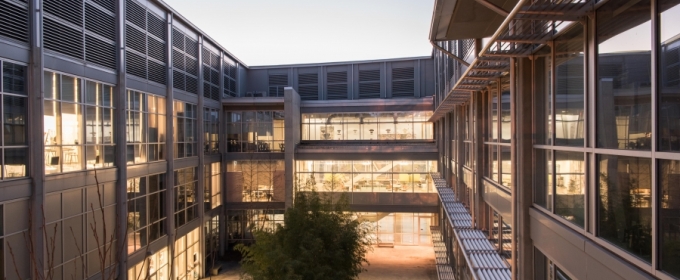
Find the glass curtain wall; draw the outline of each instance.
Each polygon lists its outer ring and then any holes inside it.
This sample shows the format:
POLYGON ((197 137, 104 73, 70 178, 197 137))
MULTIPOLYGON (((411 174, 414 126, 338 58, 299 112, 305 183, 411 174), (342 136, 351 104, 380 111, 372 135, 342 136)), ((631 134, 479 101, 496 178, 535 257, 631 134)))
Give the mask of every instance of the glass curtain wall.
POLYGON ((245 160, 241 161, 232 161, 227 166, 227 202, 257 202, 284 201, 285 197, 285 181, 284 162, 281 160, 245 160))
POLYGON ((314 190, 320 192, 404 192, 427 193, 436 191, 430 182, 429 172, 437 172, 437 161, 297 161, 296 176, 300 190, 314 190))
POLYGON ((197 184, 198 176, 196 167, 191 167, 189 168, 180 169, 174 171, 174 180, 175 184, 174 189, 174 199, 175 197, 174 210, 175 226, 179 227, 198 217, 197 198, 198 182, 197 184))
POLYGON ((127 203, 128 207, 127 218, 127 252, 130 254, 145 247, 150 243, 158 239, 165 234, 165 192, 166 188, 165 183, 165 174, 157 174, 147 176, 127 179, 127 203))
POLYGON ((197 156, 197 138, 198 134, 197 123, 197 107, 196 105, 180 101, 174 101, 174 135, 175 143, 174 158, 183 158, 197 156))
POLYGON ((219 109, 208 108, 204 108, 204 146, 204 154, 219 154, 219 109))
POLYGON ((201 244, 200 239, 200 226, 187 234, 175 240, 174 255, 174 261, 172 265, 174 272, 175 279, 182 280, 199 279, 203 274, 203 263, 204 258, 201 255, 200 248, 201 244))
POLYGON ((44 124, 45 162, 46 174, 66 172, 114 166, 112 86, 71 76, 45 71, 44 76, 44 124))
POLYGON ((283 111, 232 111, 227 113, 227 148, 228 152, 284 152, 284 115, 283 111))
POLYGON ((211 210, 221 205, 221 170, 219 162, 215 162, 210 164, 206 164, 204 168, 204 178, 205 176, 204 185, 204 206, 205 211, 211 210))
POLYGON ((140 163, 157 161, 165 159, 164 150, 166 139, 166 129, 165 98, 132 90, 127 90, 126 119, 126 133, 127 145, 126 158, 128 164, 140 163))
POLYGON ((432 111, 413 111, 411 112, 377 112, 355 113, 324 113, 302 114, 302 140, 414 140, 433 140, 433 124, 427 120, 432 116, 432 111))
POLYGON ((0 108, 2 116, 2 125, 4 129, 0 145, 0 170, 0 175, 2 179, 20 178, 27 176, 28 153, 27 130, 26 126, 27 122, 28 105, 26 79, 26 66, 16 64, 5 61, 0 61, 1 66, 0 70, 2 78, 2 83, 0 83, 0 108))
POLYGON ((511 128, 510 99, 509 81, 506 79, 499 79, 500 83, 496 84, 495 88, 491 88, 488 94, 487 108, 488 116, 488 138, 484 144, 488 154, 486 177, 497 184, 510 188, 512 187, 512 178, 511 169, 512 165, 511 158, 511 148, 510 144, 511 128))

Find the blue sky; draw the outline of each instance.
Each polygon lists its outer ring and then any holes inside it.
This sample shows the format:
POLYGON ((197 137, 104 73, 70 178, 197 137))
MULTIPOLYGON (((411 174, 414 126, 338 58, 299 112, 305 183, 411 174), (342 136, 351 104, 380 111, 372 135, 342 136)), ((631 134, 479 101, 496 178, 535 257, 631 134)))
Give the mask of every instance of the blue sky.
POLYGON ((169 5, 248 65, 252 66, 378 59, 420 56, 430 56, 432 48, 428 41, 428 36, 434 0, 344 0, 340 1, 322 0, 164 0, 169 5))

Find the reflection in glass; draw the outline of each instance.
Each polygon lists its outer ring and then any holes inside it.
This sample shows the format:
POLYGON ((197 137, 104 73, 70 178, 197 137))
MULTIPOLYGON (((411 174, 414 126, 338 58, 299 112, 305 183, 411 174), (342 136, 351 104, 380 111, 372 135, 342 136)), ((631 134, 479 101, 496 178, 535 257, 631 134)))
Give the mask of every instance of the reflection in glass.
POLYGON ((375 112, 365 113, 320 113, 302 114, 302 140, 399 140, 422 139, 433 139, 432 124, 428 121, 433 113, 429 112, 383 112, 379 113, 375 112))
MULTIPOLYGON (((283 111, 255 111, 233 112, 227 112, 227 148, 228 152, 284 152, 285 148, 284 143, 284 115, 283 111)), ((328 134, 337 137, 336 127, 331 125, 327 128, 325 124, 320 124, 319 128, 324 130, 328 129, 328 134), (332 133, 330 129, 334 130, 332 133)), ((303 133, 307 129, 303 125, 303 133)))
POLYGON ((508 81, 502 81, 502 90, 500 96, 500 125, 501 133, 500 131, 501 142, 510 143, 511 139, 511 123, 512 119, 511 110, 511 96, 508 81))
POLYGON ((575 24, 577 25, 566 33, 555 40, 555 65, 556 77, 555 88, 556 92, 555 99, 555 145, 576 146, 584 146, 584 140, 584 57, 583 53, 584 45, 584 27, 580 24, 575 24))
POLYGON ((660 268, 665 271, 676 277, 680 277, 680 268, 678 265, 680 262, 680 255, 677 253, 680 252, 680 161, 659 160, 659 198, 660 204, 659 215, 659 232, 660 264, 660 268))
POLYGON ((553 188, 553 171, 552 150, 535 149, 535 160, 536 162, 534 176, 534 199, 536 204, 552 212, 553 188))
POLYGON ((599 236, 646 261, 651 261, 652 242, 651 235, 651 160, 647 159, 621 156, 598 155, 599 186, 598 191, 598 230, 599 236))
POLYGON ((500 146, 501 153, 500 154, 501 158, 500 163, 501 161, 501 166, 500 170, 501 176, 501 184, 507 187, 512 188, 513 186, 512 171, 511 150, 511 146, 500 146))
POLYGON ((551 47, 545 44, 539 51, 535 53, 534 66, 535 80, 535 102, 536 106, 535 106, 536 138, 537 144, 551 144, 552 136, 552 82, 552 58, 551 47))
POLYGON ((658 90, 659 94, 658 118, 659 122, 659 150, 664 151, 680 151, 680 105, 680 16, 680 1, 676 0, 659 1, 660 17, 660 44, 658 68, 659 72, 658 90))
POLYGON ((555 213, 580 227, 584 227, 584 210, 585 188, 585 172, 584 157, 583 153, 573 152, 555 151, 555 187, 555 213))
POLYGON ((296 161, 296 178, 301 189, 325 192, 412 192, 420 193, 435 191, 428 174, 437 170, 435 161, 296 161))
POLYGON ((598 47, 597 62, 597 146, 603 148, 651 150, 651 60, 650 56, 651 46, 650 0, 644 0, 633 3, 625 0, 609 1, 597 10, 596 21, 598 47))

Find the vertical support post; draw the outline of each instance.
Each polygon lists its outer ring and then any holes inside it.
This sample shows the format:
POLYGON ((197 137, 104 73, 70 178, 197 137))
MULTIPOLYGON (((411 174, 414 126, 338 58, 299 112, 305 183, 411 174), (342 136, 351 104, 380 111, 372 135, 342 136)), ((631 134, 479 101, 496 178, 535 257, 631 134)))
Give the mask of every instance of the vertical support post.
POLYGON ((300 121, 301 123, 300 106, 301 100, 299 94, 291 87, 284 87, 284 114, 285 118, 284 123, 285 147, 284 151, 285 177, 285 207, 287 208, 292 207, 296 180, 295 175, 295 150, 297 145, 300 141, 300 121))
MULTIPOLYGON (((198 212, 198 218, 200 222, 199 226, 199 242, 202 246, 199 246, 199 256, 206 257, 205 247, 203 243, 206 239, 204 227, 205 223, 205 196, 205 168, 204 164, 205 152, 205 126, 204 122, 205 118, 204 105, 204 75, 207 75, 203 71, 203 36, 199 34, 198 41, 198 87, 198 91, 197 95, 198 99, 197 110, 197 142, 198 147, 197 151, 198 155, 198 165, 197 170, 198 176, 197 180, 198 186, 197 190, 198 212)), ((199 277, 202 276, 203 271, 199 272, 199 277)), ((204 259, 199 261, 204 262, 204 259)))
POLYGON ((116 202, 116 221, 118 224, 116 238, 121 241, 117 247, 118 269, 118 278, 122 280, 127 280, 127 250, 123 249, 128 247, 122 241, 126 241, 127 229, 127 173, 126 150, 126 136, 125 132, 126 118, 126 71, 125 40, 126 36, 125 29, 125 1, 117 1, 116 23, 117 45, 117 80, 114 97, 114 131, 115 155, 114 159, 117 170, 117 176, 115 192, 116 202))
MULTIPOLYGON (((166 71, 167 78, 166 89, 166 140, 165 151, 167 162, 165 193, 166 202, 164 210, 166 214, 166 231, 168 238, 168 250, 170 263, 174 265, 174 245, 175 235, 174 202, 174 194, 173 190, 174 184, 174 133, 174 110, 173 89, 172 34, 173 14, 168 12, 166 22, 166 32, 167 36, 166 55, 167 60, 166 71)), ((169 273, 170 279, 174 279, 174 268, 169 273)))
POLYGON ((29 174, 33 179, 30 203, 31 213, 31 223, 30 227, 33 245, 37 268, 32 266, 30 277, 39 280, 39 276, 34 274, 44 272, 47 255, 44 250, 45 246, 42 231, 44 220, 42 215, 45 195, 44 183, 45 179, 45 167, 43 131, 44 126, 43 121, 43 73, 42 23, 43 19, 42 8, 42 0, 30 0, 28 9, 29 17, 29 36, 30 52, 28 72, 28 108, 30 129, 28 130, 29 148, 29 174))

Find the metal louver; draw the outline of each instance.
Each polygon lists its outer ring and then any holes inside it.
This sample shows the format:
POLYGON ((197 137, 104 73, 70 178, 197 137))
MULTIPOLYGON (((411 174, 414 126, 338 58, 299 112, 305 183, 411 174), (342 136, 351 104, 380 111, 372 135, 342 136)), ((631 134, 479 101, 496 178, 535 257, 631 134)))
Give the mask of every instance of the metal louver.
POLYGON ((220 87, 219 82, 219 72, 220 56, 214 53, 205 46, 202 50, 203 76, 204 84, 203 93, 204 97, 219 101, 221 97, 220 96, 219 91, 220 87))
POLYGON ((146 30, 146 12, 145 8, 135 2, 131 0, 126 0, 126 20, 131 23, 142 29, 146 30))
POLYGON ((114 16, 102 11, 90 4, 86 2, 85 9, 85 26, 86 30, 90 31, 109 40, 113 42, 115 39, 115 20, 114 16))
POLYGON ((237 67, 235 62, 231 60, 227 57, 225 57, 222 62, 223 84, 223 98, 230 97, 237 97, 236 86, 236 71, 237 67))
POLYGON ((115 1, 113 0, 90 0, 93 2, 97 4, 110 12, 115 12, 115 1))
POLYGON ((43 0, 43 8, 45 12, 51 15, 77 26, 82 27, 83 23, 83 0, 43 0))
POLYGON ((298 75, 298 92, 302 100, 318 100, 318 73, 303 73, 298 75))
POLYGON ((126 73, 158 83, 163 84, 167 82, 166 60, 165 47, 166 42, 165 21, 160 17, 149 11, 142 5, 132 0, 126 0, 126 50, 127 60, 126 73))
POLYGON ((0 36, 6 37, 18 41, 26 43, 28 42, 28 10, 26 4, 12 1, 0 0, 0 36))
POLYGON ((286 74, 271 74, 268 76, 269 88, 269 96, 274 97, 283 97, 284 91, 284 87, 287 86, 288 82, 288 75, 286 74))
POLYGON ((359 99, 377 98, 381 98, 380 74, 380 70, 359 70, 359 99))
POLYGON ((348 97, 347 75, 347 71, 338 71, 334 72, 327 72, 326 76, 326 100, 338 100, 347 99, 348 97))
POLYGON ((405 67, 401 68, 392 68, 392 79, 391 90, 393 98, 404 97, 414 97, 415 92, 414 85, 414 80, 415 72, 414 67, 405 67))
POLYGON ((198 78, 199 64, 197 59, 198 55, 198 43, 187 36, 176 28, 172 28, 172 40, 173 48, 172 52, 173 66, 173 87, 177 89, 186 91, 191 93, 198 94, 198 78), (182 79, 182 81, 174 81, 178 79, 182 79))
POLYGON ((43 22, 43 34, 44 32, 43 40, 45 48, 54 51, 79 59, 83 59, 83 45, 84 45, 82 32, 74 29, 48 17, 44 17, 43 22))
POLYGON ((101 40, 90 35, 86 35, 85 49, 86 55, 86 61, 94 63, 108 68, 115 69, 116 67, 115 45, 101 40))

